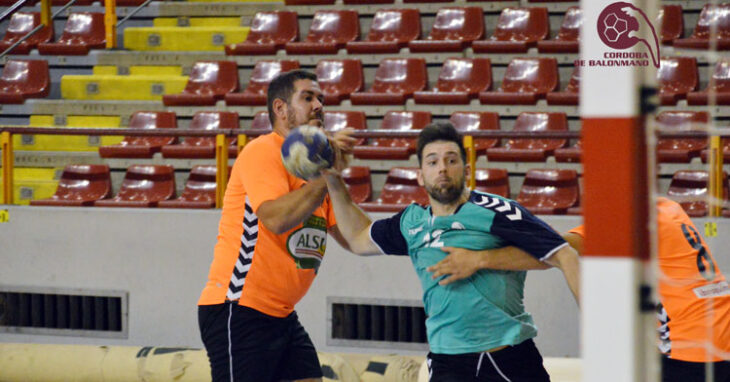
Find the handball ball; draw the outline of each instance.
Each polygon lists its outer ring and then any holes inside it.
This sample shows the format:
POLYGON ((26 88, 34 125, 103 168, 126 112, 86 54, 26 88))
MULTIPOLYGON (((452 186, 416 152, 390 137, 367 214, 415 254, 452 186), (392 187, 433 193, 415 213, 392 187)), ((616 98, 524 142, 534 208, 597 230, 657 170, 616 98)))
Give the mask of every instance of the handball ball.
POLYGON ((334 161, 334 152, 325 133, 318 127, 306 125, 302 125, 294 129, 289 133, 284 142, 281 149, 282 160, 284 165, 288 172, 299 178, 306 180, 318 177, 320 170, 331 167, 334 161))

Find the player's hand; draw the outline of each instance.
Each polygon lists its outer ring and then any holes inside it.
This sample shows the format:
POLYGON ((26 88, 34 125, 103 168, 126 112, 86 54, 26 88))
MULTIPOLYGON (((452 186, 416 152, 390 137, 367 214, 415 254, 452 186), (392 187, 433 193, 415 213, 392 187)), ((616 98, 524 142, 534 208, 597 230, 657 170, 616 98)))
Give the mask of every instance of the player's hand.
POLYGON ((342 151, 347 154, 351 153, 355 145, 358 140, 352 136, 355 131, 353 128, 348 127, 337 131, 333 134, 330 135, 330 141, 334 148, 336 148, 342 151))
POLYGON ((448 247, 442 247, 441 250, 448 253, 447 257, 436 264, 427 268, 427 271, 433 272, 432 279, 436 279, 445 275, 450 275, 438 283, 441 285, 446 285, 471 276, 480 269, 480 257, 479 252, 462 248, 448 247))

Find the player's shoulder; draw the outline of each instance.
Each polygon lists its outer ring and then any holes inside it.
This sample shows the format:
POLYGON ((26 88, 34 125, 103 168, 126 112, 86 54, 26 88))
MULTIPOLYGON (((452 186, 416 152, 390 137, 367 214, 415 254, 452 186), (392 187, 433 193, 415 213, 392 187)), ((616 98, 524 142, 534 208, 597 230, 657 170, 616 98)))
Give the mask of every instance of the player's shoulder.
POLYGON ((482 211, 487 211, 490 213, 503 215, 511 220, 521 220, 527 211, 517 202, 508 198, 502 196, 474 190, 472 191, 468 200, 468 203, 477 207, 481 208, 482 211))
POLYGON ((277 144, 277 140, 276 133, 272 132, 253 139, 246 144, 243 149, 241 153, 243 155, 249 155, 253 153, 260 155, 273 152, 280 155, 280 147, 275 150, 277 144))

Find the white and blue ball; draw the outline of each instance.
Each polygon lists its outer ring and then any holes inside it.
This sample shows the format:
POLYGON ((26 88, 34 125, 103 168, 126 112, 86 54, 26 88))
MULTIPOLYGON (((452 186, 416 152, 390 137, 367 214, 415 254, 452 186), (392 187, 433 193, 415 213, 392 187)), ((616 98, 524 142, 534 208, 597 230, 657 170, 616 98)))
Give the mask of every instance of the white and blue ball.
POLYGON ((302 125, 294 129, 289 133, 284 142, 281 149, 281 154, 283 163, 287 171, 299 178, 306 180, 318 177, 320 170, 328 168, 332 166, 334 162, 334 152, 325 133, 318 127, 306 125, 302 125))

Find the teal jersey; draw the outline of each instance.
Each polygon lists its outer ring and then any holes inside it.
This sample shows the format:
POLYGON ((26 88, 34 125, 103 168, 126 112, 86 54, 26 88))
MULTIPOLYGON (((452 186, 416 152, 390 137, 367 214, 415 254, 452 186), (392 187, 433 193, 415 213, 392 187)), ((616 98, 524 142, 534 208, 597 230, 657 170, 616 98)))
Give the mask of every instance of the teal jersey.
POLYGON ((438 285, 439 279, 432 279, 432 273, 425 270, 447 256, 441 247, 458 247, 473 250, 495 249, 506 246, 517 246, 538 259, 545 259, 567 244, 558 233, 514 201, 494 195, 474 191, 467 202, 460 206, 454 214, 447 216, 433 216, 431 208, 412 204, 391 218, 375 221, 371 227, 370 236, 385 254, 409 255, 422 285, 428 340, 432 352, 440 354, 459 354, 479 352, 505 345, 516 345, 537 335, 537 329, 530 314, 524 310, 523 294, 526 271, 481 270, 470 277, 444 286, 438 285))

